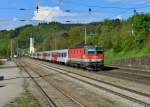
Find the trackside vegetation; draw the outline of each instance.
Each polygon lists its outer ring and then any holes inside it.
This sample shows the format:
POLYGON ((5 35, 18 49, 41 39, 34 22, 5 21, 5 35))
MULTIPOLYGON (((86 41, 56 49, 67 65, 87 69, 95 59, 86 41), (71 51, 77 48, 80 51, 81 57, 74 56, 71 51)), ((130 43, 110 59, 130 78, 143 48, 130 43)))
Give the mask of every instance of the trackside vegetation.
POLYGON ((16 99, 9 104, 5 105, 4 107, 42 107, 37 100, 37 98, 36 100, 30 92, 26 90, 24 93, 23 92, 21 96, 16 98, 16 99))
MULTIPOLYGON (((135 56, 150 56, 150 14, 146 13, 138 13, 133 16, 125 20, 115 19, 112 20, 108 19, 103 20, 105 21, 99 22, 95 22, 87 24, 86 23, 87 31, 87 40, 88 44, 94 44, 99 45, 103 47, 106 53, 106 62, 108 63, 112 61, 117 59, 135 56)), ((41 23, 35 26, 31 25, 27 25, 16 29, 15 30, 5 31, 5 30, 0 32, 0 56, 10 56, 10 45, 11 39, 13 42, 13 46, 14 54, 16 51, 16 47, 18 47, 26 51, 29 47, 29 37, 34 37, 35 41, 35 47, 36 47, 38 51, 44 51, 56 49, 60 49, 74 47, 81 44, 84 44, 84 37, 85 31, 84 33, 85 25, 83 24, 64 24, 53 22, 49 23, 41 23)))

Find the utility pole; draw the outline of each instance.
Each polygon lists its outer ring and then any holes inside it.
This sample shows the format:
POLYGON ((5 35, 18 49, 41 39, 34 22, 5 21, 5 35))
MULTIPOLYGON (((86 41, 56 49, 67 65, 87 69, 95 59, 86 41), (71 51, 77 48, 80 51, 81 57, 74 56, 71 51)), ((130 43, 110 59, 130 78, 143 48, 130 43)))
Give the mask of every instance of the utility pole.
POLYGON ((54 39, 55 51, 57 48, 57 47, 56 44, 57 46, 56 41, 56 36, 54 39))
POLYGON ((11 50, 11 60, 13 57, 13 39, 11 39, 11 44, 10 42, 11 48, 10 52, 11 50))
MULTIPOLYGON (((86 46, 87 42, 87 24, 85 24, 85 36, 84 40, 85 38, 85 43, 84 43, 86 46)), ((92 13, 92 9, 90 7, 89 9, 88 12, 89 10, 89 15, 93 14, 92 13)), ((86 22, 85 21, 85 23, 86 23, 86 22)))
MULTIPOLYGON (((133 27, 134 25, 132 20, 132 31, 131 32, 134 37, 134 31, 133 27)), ((137 14, 137 10, 135 9, 133 10, 134 16, 137 14)), ((134 17, 133 18, 134 20, 134 17)))
POLYGON ((54 27, 55 25, 54 30, 53 36, 54 38, 54 48, 56 51, 57 47, 57 43, 56 30, 57 30, 56 27, 57 25, 55 21, 54 23, 54 27))
POLYGON ((16 45, 17 57, 19 57, 19 51, 18 48, 19 50, 18 45, 18 40, 16 40, 16 45))
POLYGON ((87 43, 87 29, 85 24, 85 46, 87 43))

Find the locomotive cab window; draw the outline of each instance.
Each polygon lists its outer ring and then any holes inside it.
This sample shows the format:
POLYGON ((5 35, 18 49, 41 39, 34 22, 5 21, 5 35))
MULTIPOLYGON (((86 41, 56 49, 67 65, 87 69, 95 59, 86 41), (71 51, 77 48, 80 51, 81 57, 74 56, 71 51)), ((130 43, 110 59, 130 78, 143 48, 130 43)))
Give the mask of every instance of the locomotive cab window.
POLYGON ((87 54, 96 54, 96 49, 92 48, 94 49, 90 48, 88 48, 87 50, 87 54))
POLYGON ((98 47, 96 47, 96 50, 97 54, 103 54, 103 50, 104 51, 102 48, 98 47))
POLYGON ((89 54, 103 54, 103 49, 99 47, 89 47, 86 49, 86 53, 89 54))

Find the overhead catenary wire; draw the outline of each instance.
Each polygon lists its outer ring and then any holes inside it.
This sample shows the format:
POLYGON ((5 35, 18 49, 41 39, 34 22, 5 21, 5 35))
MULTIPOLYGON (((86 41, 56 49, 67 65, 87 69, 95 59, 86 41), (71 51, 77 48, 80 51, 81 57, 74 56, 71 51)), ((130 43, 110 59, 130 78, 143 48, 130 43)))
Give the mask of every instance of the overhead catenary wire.
MULTIPOLYGON (((145 3, 141 4, 139 4, 134 7, 130 9, 127 9, 124 11, 119 12, 118 15, 120 15, 121 14, 125 14, 125 13, 130 11, 133 10, 135 11, 136 10, 136 6, 142 6, 143 5, 149 2, 150 2, 150 0, 147 0, 145 3)), ((113 15, 113 16, 108 17, 111 18, 113 18, 115 16, 117 16, 117 15, 113 15)), ((141 7, 139 7, 139 8, 140 8, 141 7)))
POLYGON ((33 8, 28 9, 30 8, 0 8, 0 10, 10 10, 15 11, 13 10, 22 11, 33 11, 35 9, 33 8))
MULTIPOLYGON (((135 7, 125 7, 111 6, 107 6, 93 5, 88 5, 84 3, 73 1, 69 1, 68 4, 74 4, 72 5, 78 4, 76 5, 81 6, 89 8, 94 8, 94 7, 106 9, 126 9, 124 10, 129 9, 134 9, 135 7)), ((143 5, 149 2, 150 2, 150 0, 148 0, 143 3, 136 5, 138 6, 143 5)), ((145 8, 143 7, 136 7, 138 8, 145 8)))
MULTIPOLYGON (((143 7, 124 7, 110 6, 106 6, 92 5, 88 5, 80 2, 70 1, 69 0, 68 4, 72 3, 73 5, 78 4, 79 7, 79 5, 82 6, 89 8, 94 8, 94 7, 106 9, 123 9, 124 10, 128 9, 141 8, 145 8, 145 6, 143 7)), ((34 10, 34 8, 30 9, 26 8, 0 8, 0 10, 34 10)), ((144 5, 145 4, 149 2, 150 2, 150 0, 146 0, 145 2, 137 5, 138 6, 144 5)), ((58 6, 62 3, 63 3, 64 0, 58 0, 57 6, 58 6)), ((39 0, 36 0, 36 7, 39 6, 39 2, 40 4, 39 0)), ((148 7, 147 5, 146 7, 148 7)))
MULTIPOLYGON (((121 7, 107 6, 90 5, 86 5, 88 4, 73 1, 69 1, 70 3, 72 2, 74 6, 76 4, 83 6, 86 6, 87 8, 87 12, 86 10, 82 11, 83 10, 78 11, 74 10, 69 10, 69 8, 67 12, 66 10, 66 12, 71 13, 73 12, 79 14, 87 13, 87 15, 90 14, 90 15, 94 13, 94 15, 97 15, 101 13, 102 12, 97 11, 99 10, 94 11, 96 10, 92 8, 96 7, 106 9, 118 9, 123 10, 123 11, 116 13, 113 15, 111 15, 105 18, 110 18, 110 19, 115 17, 116 16, 124 14, 130 11, 139 8, 137 9, 141 8, 145 8, 146 7, 142 5, 146 5, 145 4, 150 2, 150 0, 148 0, 144 2, 144 3, 136 5, 135 7, 131 7, 127 8, 121 7), (137 7, 138 6, 140 7, 137 7)), ((27 10, 32 11, 36 9, 34 8, 28 9, 26 8, 0 8, 0 10, 6 10, 4 9, 9 10, 14 10, 25 11, 27 10)), ((40 10, 39 5, 39 0, 36 0, 36 4, 38 7, 38 8, 36 7, 37 12, 41 11, 40 10)), ((58 5, 62 4, 64 0, 57 0, 59 1, 57 5, 58 5)), ((18 21, 37 21, 35 20, 29 20, 21 19, 18 21)), ((65 9, 64 11, 65 13, 65 9)))
POLYGON ((58 2, 57 6, 60 6, 63 1, 64 0, 58 0, 58 2))
MULTIPOLYGON (((98 6, 98 5, 87 5, 83 3, 80 3, 80 2, 73 2, 73 1, 68 1, 74 4, 77 4, 83 6, 89 7, 89 14, 91 14, 93 11, 91 11, 92 10, 92 7, 99 7, 100 8, 106 9, 107 8, 107 9, 123 9, 124 10, 118 13, 107 17, 105 17, 111 19, 111 18, 114 18, 116 16, 124 14, 132 10, 132 11, 140 8, 144 8, 144 7, 139 7, 147 3, 150 2, 150 0, 145 1, 144 3, 141 4, 139 4, 133 7, 124 8, 124 7, 113 7, 113 6, 98 6), (138 7, 137 7, 138 6, 138 7)), ((80 13, 81 12, 82 13, 82 11, 79 12, 77 12, 80 13)), ((68 11, 71 12, 71 10, 68 11)))

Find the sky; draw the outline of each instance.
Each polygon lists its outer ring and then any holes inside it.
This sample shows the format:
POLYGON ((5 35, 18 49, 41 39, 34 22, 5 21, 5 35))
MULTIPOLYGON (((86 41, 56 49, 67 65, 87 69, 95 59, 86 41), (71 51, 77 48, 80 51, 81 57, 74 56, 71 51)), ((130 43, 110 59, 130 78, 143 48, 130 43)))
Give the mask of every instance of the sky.
POLYGON ((36 24, 39 22, 47 22, 56 21, 64 23, 68 23, 66 22, 69 21, 69 23, 84 23, 91 22, 102 21, 107 18, 110 19, 120 18, 121 19, 126 19, 131 16, 133 15, 133 10, 135 9, 139 12, 150 13, 150 0, 1 0, 0 5, 0 30, 5 30, 3 29, 9 30, 27 24, 36 24), (37 13, 36 7, 38 4, 39 8, 38 12, 37 13), (21 20, 26 20, 24 21, 19 21, 21 20), (25 9, 26 10, 21 10, 21 9, 25 9), (88 10, 90 9, 91 11, 88 10))

